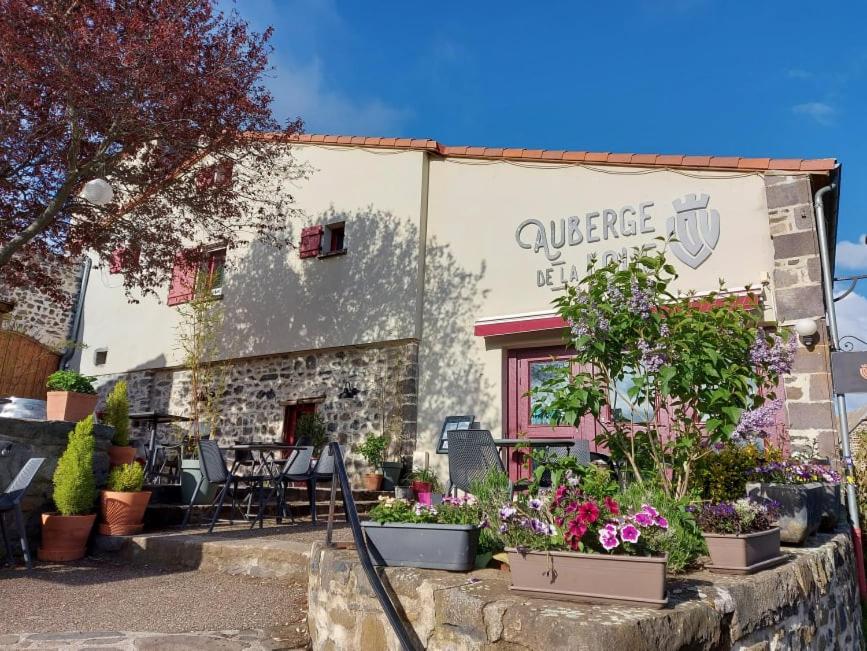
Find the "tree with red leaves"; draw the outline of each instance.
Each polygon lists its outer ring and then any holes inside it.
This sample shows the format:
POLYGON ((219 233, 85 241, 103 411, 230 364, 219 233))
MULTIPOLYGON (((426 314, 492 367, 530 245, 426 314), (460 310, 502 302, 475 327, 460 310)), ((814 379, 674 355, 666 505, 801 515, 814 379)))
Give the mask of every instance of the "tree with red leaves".
POLYGON ((29 286, 53 294, 55 282, 45 262, 75 263, 88 250, 105 261, 118 256, 126 290, 152 291, 166 281, 178 253, 193 240, 233 247, 254 236, 277 246, 288 244, 288 224, 293 212, 291 200, 267 192, 267 178, 294 179, 302 173, 284 145, 302 128, 299 120, 280 126, 271 114, 272 97, 261 83, 268 66, 270 29, 257 35, 234 12, 228 15, 215 11, 212 0, 0 0, 0 282, 8 286, 29 286), (88 180, 107 179, 114 192, 114 200, 106 206, 96 206, 79 195, 88 180))

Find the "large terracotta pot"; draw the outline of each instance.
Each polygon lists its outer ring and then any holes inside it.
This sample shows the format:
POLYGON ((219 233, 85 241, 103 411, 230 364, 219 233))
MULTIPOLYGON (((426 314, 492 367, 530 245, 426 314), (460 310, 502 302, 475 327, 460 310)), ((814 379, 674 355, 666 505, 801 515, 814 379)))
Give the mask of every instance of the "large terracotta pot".
POLYGON ((151 491, 128 492, 108 491, 100 491, 100 514, 101 522, 98 529, 100 534, 107 535, 133 535, 141 532, 143 525, 143 518, 151 496, 151 491))
POLYGON ((383 474, 377 474, 373 473, 371 474, 365 474, 363 478, 365 490, 370 491, 380 491, 383 481, 383 474))
POLYGON ((645 557, 618 555, 573 553, 556 551, 548 552, 529 551, 522 553, 512 548, 507 549, 512 581, 511 590, 526 596, 592 603, 623 603, 652 608, 663 608, 668 601, 665 587, 667 557, 645 557))
POLYGON ((117 446, 111 445, 108 449, 108 453, 110 465, 112 467, 129 464, 135 460, 136 448, 129 446, 117 446))
POLYGON ((780 552, 780 529, 776 527, 770 530, 742 535, 703 533, 713 565, 709 568, 712 572, 724 574, 750 574, 782 563, 787 558, 780 552))
POLYGON ((70 516, 65 516, 54 513, 42 513, 42 541, 37 553, 38 559, 44 561, 68 561, 77 560, 84 557, 88 538, 97 514, 70 516))
POLYGON ((94 394, 81 393, 64 391, 47 391, 46 419, 50 421, 64 421, 77 422, 92 414, 98 401, 98 396, 94 394))

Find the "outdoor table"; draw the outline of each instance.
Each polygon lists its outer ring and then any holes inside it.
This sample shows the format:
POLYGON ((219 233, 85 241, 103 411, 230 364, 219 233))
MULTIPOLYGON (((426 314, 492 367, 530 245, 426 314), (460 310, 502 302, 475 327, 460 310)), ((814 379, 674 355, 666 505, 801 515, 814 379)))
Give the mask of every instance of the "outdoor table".
POLYGON ((578 439, 566 438, 513 438, 501 439, 493 439, 494 444, 501 449, 501 454, 504 465, 508 468, 509 457, 508 448, 538 448, 559 447, 570 448, 578 439))
MULTIPOLYGON (((237 444, 226 446, 220 446, 221 450, 234 452, 243 451, 250 451, 253 462, 250 473, 254 477, 261 468, 267 474, 271 481, 275 480, 279 474, 279 469, 275 473, 274 464, 274 453, 278 451, 289 451, 300 450, 304 446, 291 445, 279 443, 252 443, 248 444, 237 444)), ((238 509, 246 521, 249 519, 252 505, 252 492, 246 496, 246 510, 238 509)), ((229 473, 234 476, 240 462, 235 459, 229 473)), ((243 476, 238 476, 236 479, 244 480, 243 476)))
MULTIPOLYGON (((150 430, 146 452, 147 452, 145 471, 146 483, 151 483, 154 473, 154 466, 158 447, 167 449, 176 448, 180 448, 180 445, 171 446, 157 445, 156 438, 158 425, 177 422, 189 422, 191 418, 184 416, 152 411, 150 412, 138 412, 130 414, 129 418, 133 426, 137 426, 143 424, 150 424, 150 430)), ((179 481, 180 479, 180 466, 177 475, 179 481)))

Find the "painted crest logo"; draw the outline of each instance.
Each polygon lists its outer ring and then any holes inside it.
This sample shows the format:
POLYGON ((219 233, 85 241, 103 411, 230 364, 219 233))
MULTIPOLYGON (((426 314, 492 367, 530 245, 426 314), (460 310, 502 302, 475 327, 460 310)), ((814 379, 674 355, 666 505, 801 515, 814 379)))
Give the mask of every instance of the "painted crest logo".
POLYGON ((676 214, 667 219, 667 234, 678 240, 671 243, 670 250, 679 260, 694 269, 699 267, 711 254, 718 243, 720 234, 720 220, 718 211, 707 208, 710 198, 707 194, 688 194, 683 198, 672 201, 676 214))
POLYGON ((862 364, 859 369, 859 373, 862 378, 862 379, 867 380, 867 364, 862 364))

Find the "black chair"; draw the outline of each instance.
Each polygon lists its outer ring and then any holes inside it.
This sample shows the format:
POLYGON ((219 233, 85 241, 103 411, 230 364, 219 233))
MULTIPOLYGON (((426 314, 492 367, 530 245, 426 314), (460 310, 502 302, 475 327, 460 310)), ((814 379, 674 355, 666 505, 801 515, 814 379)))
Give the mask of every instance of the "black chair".
POLYGON ((6 489, 0 496, 0 526, 6 554, 6 561, 11 563, 13 558, 12 548, 6 532, 5 519, 6 512, 14 511, 22 551, 27 568, 32 570, 32 560, 27 539, 21 503, 25 493, 44 461, 44 458, 31 458, 24 465, 6 489))
MULTIPOLYGON (((496 469, 507 475, 499 452, 489 431, 485 430, 453 430, 449 432, 448 442, 449 485, 446 493, 450 493, 454 488, 469 494, 472 482, 483 478, 491 471, 496 469)), ((509 485, 510 496, 515 487, 510 480, 509 485)))
MULTIPOLYGON (((309 495, 311 507, 311 519, 313 524, 317 523, 316 508, 316 487, 317 483, 331 483, 334 471, 334 456, 329 445, 322 449, 321 455, 311 472, 311 477, 309 483, 309 495)), ((345 460, 345 452, 344 448, 341 444, 339 448, 342 456, 345 460)))
MULTIPOLYGON (((307 483, 309 497, 311 501, 311 509, 313 508, 314 500, 311 487, 312 481, 312 473, 311 469, 313 446, 306 446, 300 449, 292 451, 279 472, 273 479, 274 485, 271 491, 261 504, 256 518, 251 525, 252 529, 258 520, 261 529, 264 518, 264 507, 277 494, 277 509, 276 518, 278 523, 282 521, 282 517, 286 511, 285 490, 289 482, 298 481, 303 481, 307 483)), ((294 522, 294 515, 289 507, 288 512, 290 519, 294 522)))

